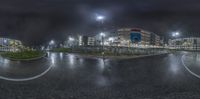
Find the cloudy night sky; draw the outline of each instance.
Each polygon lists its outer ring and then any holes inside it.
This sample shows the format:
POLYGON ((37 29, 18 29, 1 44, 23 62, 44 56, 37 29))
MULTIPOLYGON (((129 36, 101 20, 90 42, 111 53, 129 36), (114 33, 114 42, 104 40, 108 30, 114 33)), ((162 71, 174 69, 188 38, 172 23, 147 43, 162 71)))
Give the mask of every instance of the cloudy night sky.
POLYGON ((98 27, 95 17, 97 14, 106 15, 105 26, 109 29, 114 29, 122 27, 138 27, 159 34, 163 36, 169 36, 171 31, 179 31, 183 33, 192 33, 196 34, 200 33, 200 0, 0 0, 0 35, 2 36, 9 37, 21 40, 27 44, 32 45, 38 45, 48 41, 52 39, 59 40, 65 39, 68 35, 77 33, 88 34, 95 34, 98 27))

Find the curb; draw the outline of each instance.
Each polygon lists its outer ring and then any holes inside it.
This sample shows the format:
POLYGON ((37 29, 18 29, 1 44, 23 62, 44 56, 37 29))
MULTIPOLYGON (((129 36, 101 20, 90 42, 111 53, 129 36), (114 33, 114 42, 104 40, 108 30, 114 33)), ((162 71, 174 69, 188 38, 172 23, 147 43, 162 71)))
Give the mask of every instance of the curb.
POLYGON ((38 60, 44 58, 47 54, 46 52, 44 55, 39 57, 28 59, 15 59, 6 57, 2 57, 4 58, 12 61, 33 61, 38 60))
MULTIPOLYGON (((105 59, 134 59, 139 58, 150 57, 157 56, 166 55, 170 53, 163 53, 161 54, 147 55, 133 56, 104 56, 105 59)), ((103 58, 103 56, 98 56, 88 55, 84 55, 73 53, 75 56, 79 57, 92 58, 103 58)))
POLYGON ((134 59, 141 58, 150 57, 157 56, 166 55, 170 53, 163 53, 165 54, 161 54, 149 55, 143 55, 130 57, 124 57, 126 58, 120 57, 104 57, 107 59, 134 59))

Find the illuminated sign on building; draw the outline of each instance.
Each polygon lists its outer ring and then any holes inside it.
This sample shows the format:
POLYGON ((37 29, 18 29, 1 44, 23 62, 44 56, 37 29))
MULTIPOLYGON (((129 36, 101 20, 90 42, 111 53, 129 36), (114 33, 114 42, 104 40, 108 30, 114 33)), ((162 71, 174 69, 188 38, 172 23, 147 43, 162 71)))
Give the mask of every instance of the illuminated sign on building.
POLYGON ((130 38, 132 43, 136 43, 141 42, 142 38, 141 40, 141 33, 130 33, 130 38))

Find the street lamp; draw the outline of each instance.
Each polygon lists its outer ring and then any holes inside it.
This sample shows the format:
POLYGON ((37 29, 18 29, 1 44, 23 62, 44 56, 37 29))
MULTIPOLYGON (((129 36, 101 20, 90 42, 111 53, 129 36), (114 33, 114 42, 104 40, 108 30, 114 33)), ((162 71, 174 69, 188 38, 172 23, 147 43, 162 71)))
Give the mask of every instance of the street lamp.
POLYGON ((52 39, 49 43, 49 45, 54 45, 55 43, 54 39, 53 41, 52 39))
POLYGON ((69 44, 69 45, 71 48, 73 44, 73 40, 74 41, 76 40, 72 37, 70 37, 68 38, 69 42, 68 40, 69 44))
POLYGON ((173 37, 177 37, 181 35, 180 34, 179 32, 173 32, 172 35, 173 37))
POLYGON ((102 43, 102 46, 104 46, 104 41, 105 33, 101 32, 100 35, 102 43))
POLYGON ((52 39, 49 43, 49 45, 51 48, 52 50, 54 43, 55 45, 55 41, 53 40, 52 39))
POLYGON ((104 58, 104 41, 105 33, 101 32, 100 34, 102 43, 102 54, 104 58))
POLYGON ((103 25, 103 23, 105 19, 105 17, 101 15, 97 15, 99 16, 96 16, 96 20, 101 22, 103 25))
POLYGON ((102 50, 103 60, 104 58, 104 41, 105 33, 101 32, 104 31, 103 25, 105 18, 105 17, 101 15, 97 15, 96 18, 97 21, 101 22, 102 26, 102 29, 100 34, 102 41, 102 50))
POLYGON ((105 37, 105 33, 101 32, 100 35, 101 37, 105 37))
MULTIPOLYGON (((173 32, 172 35, 174 38, 174 39, 180 36, 180 33, 178 32, 173 32)), ((176 44, 177 46, 176 41, 175 39, 175 41, 175 48, 177 48, 176 44)))
POLYGON ((74 41, 75 39, 71 37, 69 37, 69 41, 74 41))
POLYGON ((108 40, 108 41, 113 42, 114 40, 113 36, 112 38, 111 36, 108 40))
POLYGON ((7 39, 4 39, 4 43, 7 43, 7 39))
POLYGON ((178 32, 175 33, 177 37, 178 36, 181 34, 178 32))
POLYGON ((105 17, 101 15, 100 15, 96 17, 97 21, 101 21, 105 19, 105 17))
POLYGON ((109 39, 108 37, 109 44, 111 47, 111 45, 114 41, 114 37, 110 37, 109 39))

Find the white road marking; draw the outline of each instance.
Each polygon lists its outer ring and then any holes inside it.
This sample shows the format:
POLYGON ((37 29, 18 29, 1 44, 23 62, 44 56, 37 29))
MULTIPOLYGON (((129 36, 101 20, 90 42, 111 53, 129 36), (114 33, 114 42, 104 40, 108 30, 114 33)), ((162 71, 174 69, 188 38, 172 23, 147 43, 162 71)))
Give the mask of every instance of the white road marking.
POLYGON ((194 76, 200 79, 200 76, 190 70, 185 64, 183 60, 183 59, 185 56, 184 54, 181 58, 182 63, 188 72, 194 76))
POLYGON ((12 78, 1 76, 0 75, 0 79, 7 80, 8 81, 12 81, 19 82, 33 80, 43 76, 44 75, 53 67, 52 63, 45 71, 35 76, 26 78, 12 78))
POLYGON ((36 79, 46 74, 52 67, 52 65, 50 65, 48 69, 45 70, 45 71, 38 75, 32 77, 24 78, 10 78, 2 76, 0 76, 0 79, 11 81, 18 81, 16 82, 23 81, 27 81, 36 79))

